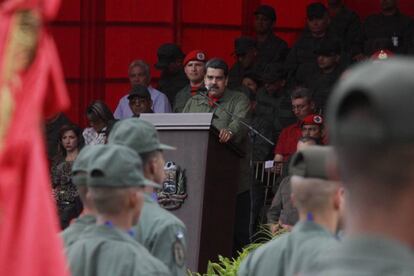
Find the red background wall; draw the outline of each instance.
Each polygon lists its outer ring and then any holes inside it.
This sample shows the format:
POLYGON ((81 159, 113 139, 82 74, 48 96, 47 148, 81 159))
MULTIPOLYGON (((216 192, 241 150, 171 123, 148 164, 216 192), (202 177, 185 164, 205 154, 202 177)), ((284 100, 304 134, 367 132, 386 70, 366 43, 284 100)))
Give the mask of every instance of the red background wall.
MULTIPOLYGON (((224 58, 230 65, 234 62, 231 54, 233 50, 233 40, 242 34, 252 35, 253 12, 259 4, 269 4, 276 8, 278 19, 275 32, 291 45, 300 33, 305 23, 305 8, 312 0, 202 0, 121 0, 63 0, 59 16, 49 27, 54 35, 60 54, 72 103, 71 109, 66 112, 73 122, 86 126, 84 112, 88 104, 95 99, 102 99, 114 110, 120 97, 124 95, 128 89, 127 69, 130 61, 137 58, 143 59, 152 64, 153 82, 155 86, 159 73, 153 66, 156 61, 156 50, 164 42, 174 42, 180 45, 185 52, 198 48, 204 49, 210 57, 217 56, 224 58)), ((379 10, 379 0, 344 0, 346 4, 363 18, 370 14, 379 10)), ((400 0, 400 9, 409 16, 414 16, 414 6, 411 0, 400 0)))

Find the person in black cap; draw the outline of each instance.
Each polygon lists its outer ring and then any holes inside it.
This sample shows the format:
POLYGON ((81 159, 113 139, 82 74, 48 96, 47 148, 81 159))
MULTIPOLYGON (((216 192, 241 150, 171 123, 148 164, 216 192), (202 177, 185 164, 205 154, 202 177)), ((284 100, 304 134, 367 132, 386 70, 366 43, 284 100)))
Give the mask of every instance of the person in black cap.
POLYGON ((398 54, 402 54, 413 53, 414 49, 413 41, 414 35, 414 21, 399 11, 398 6, 398 0, 380 0, 381 8, 381 13, 368 16, 363 24, 364 54, 370 56, 375 52, 379 50, 383 50, 387 49, 398 54))
POLYGON ((277 36, 273 32, 273 27, 276 23, 277 18, 274 8, 268 5, 260 5, 256 10, 254 14, 255 18, 254 27, 256 35, 258 53, 257 60, 257 73, 261 74, 265 71, 268 64, 273 63, 283 63, 285 59, 288 52, 288 46, 286 42, 277 36))
POLYGON ((335 83, 343 72, 344 67, 341 61, 341 46, 339 40, 324 39, 317 50, 315 51, 318 68, 310 74, 303 80, 298 80, 307 87, 312 90, 316 108, 324 114, 327 100, 335 83))
POLYGON ((130 108, 133 114, 133 117, 139 117, 141 113, 153 113, 152 106, 151 94, 148 90, 148 88, 142 85, 135 85, 130 92, 127 98, 128 99, 130 108))
MULTIPOLYGON (((292 111, 290 95, 288 91, 285 87, 286 81, 286 74, 281 65, 271 64, 267 69, 262 77, 263 87, 259 89, 256 98, 256 107, 253 113, 252 126, 267 138, 272 141, 277 141, 280 133, 282 129, 294 123, 297 120, 292 111)), ((250 234, 253 235, 258 229, 260 214, 263 206, 264 194, 264 184, 261 178, 254 180, 251 190, 252 206, 250 228, 250 234)), ((252 144, 253 150, 253 161, 264 161, 273 159, 273 146, 258 136, 253 136, 252 144)))
POLYGON ((328 0, 328 10, 331 18, 330 27, 336 34, 338 37, 342 38, 344 49, 349 54, 352 61, 359 61, 364 58, 363 51, 363 41, 361 21, 356 13, 345 6, 342 0, 328 0))
POLYGON ((295 44, 288 55, 285 63, 285 67, 288 71, 290 84, 295 81, 303 79, 314 70, 317 70, 316 56, 315 52, 319 47, 322 41, 327 38, 334 39, 338 39, 334 33, 328 29, 330 21, 329 15, 326 7, 321 3, 313 3, 307 6, 307 28, 295 44))
POLYGON ((177 45, 172 43, 165 43, 158 48, 157 53, 158 60, 154 67, 161 71, 161 74, 159 82, 159 90, 163 91, 167 95, 168 99, 173 107, 176 94, 184 87, 188 84, 188 80, 184 72, 183 67, 183 60, 185 55, 177 45))
POLYGON ((341 244, 319 257, 318 265, 302 275, 414 275, 413 237, 414 219, 412 212, 414 205, 414 129, 411 124, 414 113, 412 106, 414 99, 414 58, 392 58, 380 63, 367 62, 350 69, 337 85, 329 102, 327 116, 329 136, 336 152, 337 164, 332 164, 332 174, 341 177, 345 190, 345 231, 346 237, 341 244))
POLYGON ((231 89, 236 89, 240 87, 242 83, 242 77, 245 73, 254 69, 257 56, 258 52, 257 51, 256 41, 250 37, 242 37, 237 38, 234 42, 234 50, 235 48, 234 54, 237 58, 236 62, 230 70, 228 78, 228 87, 231 89))

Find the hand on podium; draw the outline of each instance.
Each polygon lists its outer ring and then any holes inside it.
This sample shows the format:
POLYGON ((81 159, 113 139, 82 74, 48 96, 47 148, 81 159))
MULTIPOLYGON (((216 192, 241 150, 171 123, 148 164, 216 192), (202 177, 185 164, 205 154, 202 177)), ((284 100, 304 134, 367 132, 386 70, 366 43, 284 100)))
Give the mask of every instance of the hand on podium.
POLYGON ((233 133, 228 129, 221 129, 219 133, 219 142, 222 143, 226 143, 233 137, 233 133))

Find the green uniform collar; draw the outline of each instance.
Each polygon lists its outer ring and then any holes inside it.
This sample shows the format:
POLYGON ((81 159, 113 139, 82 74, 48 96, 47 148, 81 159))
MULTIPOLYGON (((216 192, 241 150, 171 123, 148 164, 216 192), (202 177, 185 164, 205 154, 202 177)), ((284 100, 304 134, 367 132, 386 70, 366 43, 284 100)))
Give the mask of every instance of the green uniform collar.
POLYGON ((320 225, 315 223, 316 222, 308 221, 298 221, 294 227, 293 226, 292 232, 302 232, 300 233, 306 232, 308 233, 313 232, 317 232, 323 235, 334 237, 335 236, 326 229, 320 225))

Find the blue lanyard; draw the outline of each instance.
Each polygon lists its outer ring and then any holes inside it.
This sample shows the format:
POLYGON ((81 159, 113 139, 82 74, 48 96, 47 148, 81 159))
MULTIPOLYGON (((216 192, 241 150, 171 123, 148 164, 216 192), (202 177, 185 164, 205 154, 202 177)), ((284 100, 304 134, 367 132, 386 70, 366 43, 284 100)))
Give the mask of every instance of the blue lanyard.
POLYGON ((307 221, 314 221, 314 218, 312 213, 310 212, 308 212, 307 215, 307 221))
MULTIPOLYGON (((110 228, 114 228, 114 226, 112 222, 111 221, 107 221, 103 224, 110 228)), ((135 231, 133 229, 129 229, 127 232, 130 236, 134 238, 135 236, 135 231)))

